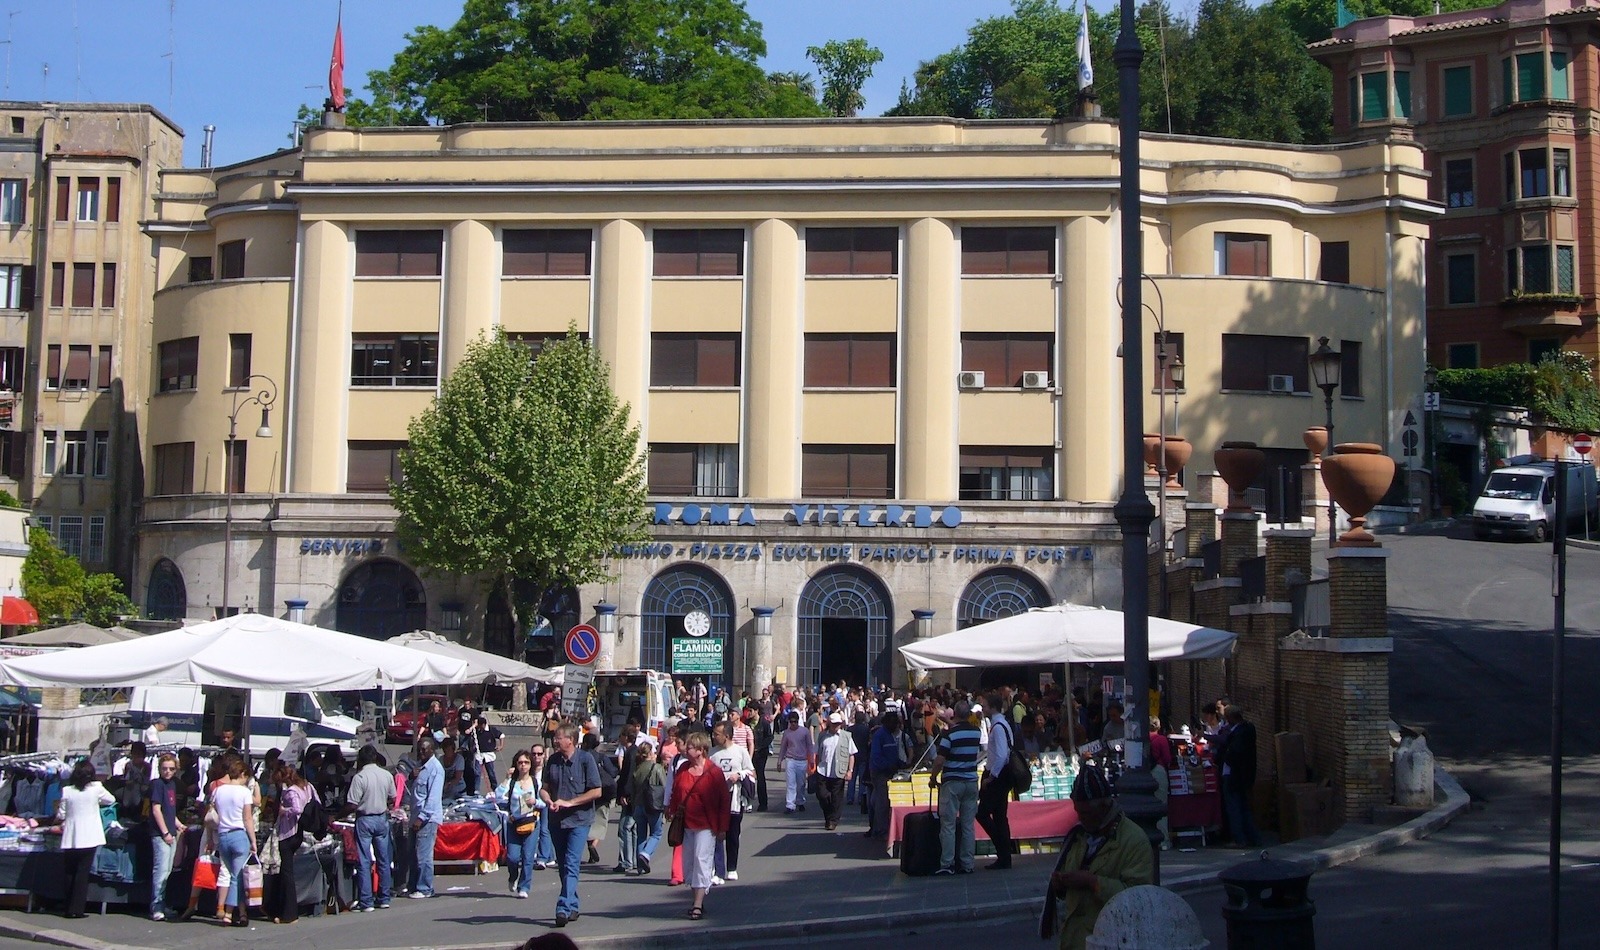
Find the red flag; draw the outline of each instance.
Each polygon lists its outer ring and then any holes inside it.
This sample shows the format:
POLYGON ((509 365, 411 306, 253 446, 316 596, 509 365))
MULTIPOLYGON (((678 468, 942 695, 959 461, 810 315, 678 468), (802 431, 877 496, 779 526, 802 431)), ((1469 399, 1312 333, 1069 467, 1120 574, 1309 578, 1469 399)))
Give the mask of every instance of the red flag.
POLYGON ((335 112, 345 107, 346 99, 343 86, 344 52, 342 33, 342 10, 335 33, 328 78, 330 95, 329 100, 335 112))

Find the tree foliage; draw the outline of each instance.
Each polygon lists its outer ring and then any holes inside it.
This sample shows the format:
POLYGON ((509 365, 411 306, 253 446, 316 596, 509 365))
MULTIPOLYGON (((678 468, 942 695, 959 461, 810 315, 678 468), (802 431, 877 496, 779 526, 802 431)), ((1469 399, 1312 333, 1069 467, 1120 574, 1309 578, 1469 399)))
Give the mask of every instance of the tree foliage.
POLYGON ((410 422, 408 448, 401 455, 402 482, 391 484, 391 496, 399 512, 398 535, 408 557, 424 567, 483 579, 489 588, 504 591, 519 617, 527 617, 543 590, 605 579, 604 562, 615 545, 644 539, 646 491, 639 430, 610 388, 608 369, 593 348, 570 328, 566 338, 547 343, 531 363, 528 348, 500 334, 476 340, 442 385, 437 401, 410 422))
POLYGON ((100 626, 109 626, 137 613, 137 608, 123 592, 121 581, 113 573, 88 574, 76 558, 60 549, 49 532, 41 528, 32 528, 28 534, 29 552, 23 565, 22 582, 24 595, 35 608, 45 623, 78 619, 100 626))
POLYGON ((830 114, 837 117, 854 117, 864 105, 866 101, 861 89, 872 74, 874 66, 883 60, 884 54, 877 48, 869 45, 865 39, 855 38, 846 41, 832 40, 819 47, 810 45, 805 53, 817 66, 822 79, 821 106, 830 114))
POLYGON ((1438 371, 1438 386, 1443 397, 1464 402, 1529 408, 1538 420, 1553 427, 1569 431, 1600 431, 1600 388, 1595 383, 1593 363, 1578 353, 1567 351, 1549 355, 1538 364, 1516 363, 1481 369, 1451 369, 1438 371))
MULTIPOLYGON (((1335 27, 1337 0, 1272 0, 1266 6, 1273 8, 1305 43, 1309 44, 1329 38, 1335 27)), ((1434 0, 1347 0, 1346 7, 1357 18, 1391 15, 1406 16, 1424 16, 1433 12, 1434 0)), ((1450 12, 1492 5, 1484 0, 1441 0, 1441 12, 1450 12)))
POLYGON ((757 63, 767 50, 760 26, 737 0, 544 0, 535 4, 510 0, 466 0, 460 19, 452 27, 417 26, 389 68, 368 73, 369 99, 351 99, 346 121, 358 126, 411 125, 489 121, 813 116, 823 114, 814 97, 802 95, 791 83, 773 81, 757 63))

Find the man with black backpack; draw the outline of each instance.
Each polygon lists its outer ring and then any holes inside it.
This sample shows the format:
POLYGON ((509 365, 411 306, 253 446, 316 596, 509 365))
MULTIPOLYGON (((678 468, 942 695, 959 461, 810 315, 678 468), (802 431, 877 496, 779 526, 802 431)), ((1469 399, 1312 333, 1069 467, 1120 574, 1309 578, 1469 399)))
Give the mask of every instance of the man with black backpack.
POLYGON ((1014 735, 1007 714, 1008 700, 996 692, 987 697, 986 706, 990 715, 984 777, 979 790, 977 820, 995 846, 996 860, 985 866, 991 870, 1011 869, 1014 843, 1010 835, 1008 812, 1009 798, 1015 786, 1009 768, 1011 748, 1014 744, 1014 735))

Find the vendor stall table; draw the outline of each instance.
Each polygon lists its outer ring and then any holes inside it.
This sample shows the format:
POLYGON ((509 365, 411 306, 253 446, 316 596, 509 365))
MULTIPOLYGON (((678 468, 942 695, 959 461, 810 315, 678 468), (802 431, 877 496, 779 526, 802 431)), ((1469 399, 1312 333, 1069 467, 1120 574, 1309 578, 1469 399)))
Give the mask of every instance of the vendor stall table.
MULTIPOLYGON (((1064 838, 1068 832, 1077 822, 1076 810, 1071 801, 1065 800, 1011 801, 1008 811, 1011 833, 1015 841, 1064 838)), ((891 820, 888 839, 888 851, 892 857, 902 836, 905 816, 915 812, 928 810, 927 806, 896 806, 891 807, 891 820)), ((975 825, 975 840, 989 840, 981 826, 975 825)))
POLYGON ((1222 808, 1217 770, 1209 759, 1196 764, 1169 769, 1169 795, 1167 804, 1169 832, 1175 844, 1182 838, 1199 836, 1202 847, 1206 846, 1206 833, 1208 829, 1219 828, 1222 822, 1222 808))
MULTIPOLYGON (((65 861, 56 841, 47 836, 46 846, 37 850, 0 849, 0 893, 28 895, 28 911, 34 911, 39 900, 64 901, 67 893, 65 861)), ((102 915, 111 904, 148 904, 150 887, 148 877, 150 862, 147 838, 142 841, 132 840, 122 846, 106 846, 107 851, 131 853, 136 880, 123 882, 113 881, 90 875, 87 905, 99 905, 102 915)))

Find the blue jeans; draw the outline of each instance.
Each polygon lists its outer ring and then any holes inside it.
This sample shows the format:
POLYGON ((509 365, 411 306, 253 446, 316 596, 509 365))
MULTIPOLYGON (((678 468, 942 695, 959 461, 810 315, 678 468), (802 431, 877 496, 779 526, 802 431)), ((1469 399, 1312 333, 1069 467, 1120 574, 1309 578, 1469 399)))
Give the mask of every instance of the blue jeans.
POLYGON ((527 892, 532 888, 533 868, 539 837, 538 832, 521 835, 510 829, 508 824, 507 836, 507 857, 513 890, 527 892))
POLYGON ((424 823, 413 831, 413 846, 412 862, 408 882, 412 891, 430 896, 434 895, 434 860, 433 855, 439 824, 431 821, 424 823))
POLYGON ((172 865, 175 845, 166 843, 160 836, 152 835, 151 839, 152 851, 152 865, 150 914, 165 913, 165 892, 172 865))
POLYGON ((541 800, 538 805, 539 811, 539 824, 538 839, 536 847, 535 861, 547 864, 555 863, 556 857, 550 824, 548 806, 541 800))
POLYGON ((389 904, 392 896, 392 844, 388 815, 360 815, 355 822, 358 862, 357 907, 374 907, 374 897, 371 872, 375 853, 379 877, 376 898, 376 904, 389 904))
POLYGON ((559 863, 562 882, 556 905, 556 913, 570 916, 580 911, 578 887, 581 864, 586 855, 589 825, 584 824, 573 828, 552 828, 551 833, 559 863))
POLYGON ((974 827, 978 804, 978 788, 976 780, 946 778, 940 786, 938 803, 940 822, 941 867, 969 871, 974 868, 975 832, 974 827))
POLYGON ((846 787, 846 802, 852 804, 858 801, 865 803, 868 787, 868 783, 865 777, 867 764, 867 753, 859 752, 854 757, 854 767, 846 787))
POLYGON ((635 826, 635 837, 640 834, 639 829, 644 829, 645 838, 637 847, 635 865, 637 865, 637 857, 642 857, 647 860, 653 859, 654 853, 662 837, 664 829, 663 816, 661 812, 651 812, 645 804, 632 805, 632 813, 635 826))
POLYGON ((246 831, 239 829, 232 829, 222 833, 218 838, 217 846, 223 864, 229 872, 231 880, 224 905, 239 908, 244 895, 242 876, 242 869, 251 852, 251 842, 246 831))
POLYGON ((621 813, 618 823, 618 837, 619 847, 618 866, 626 870, 635 868, 638 850, 637 823, 634 810, 631 805, 621 813))

